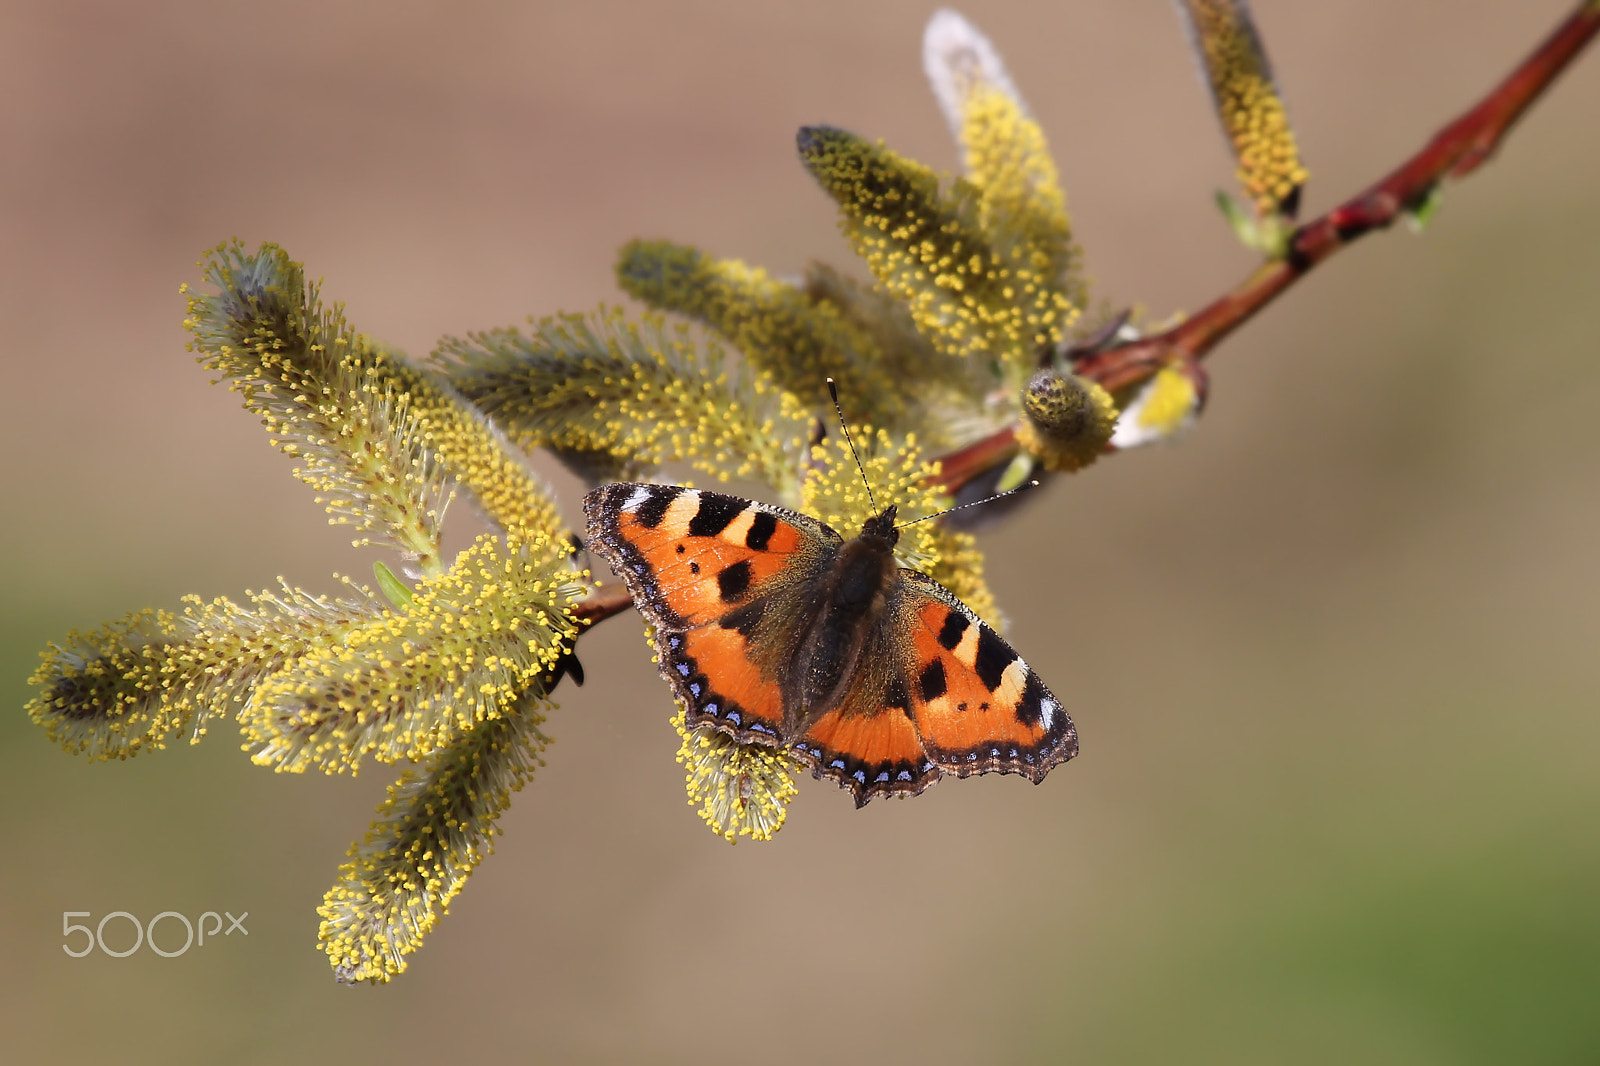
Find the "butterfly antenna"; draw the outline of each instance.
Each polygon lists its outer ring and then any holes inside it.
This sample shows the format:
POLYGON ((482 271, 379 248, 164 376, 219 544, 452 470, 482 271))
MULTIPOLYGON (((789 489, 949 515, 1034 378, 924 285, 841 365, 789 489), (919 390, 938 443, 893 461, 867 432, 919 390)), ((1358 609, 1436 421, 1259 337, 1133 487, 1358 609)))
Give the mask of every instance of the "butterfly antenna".
POLYGON ((871 488, 857 450, 852 439, 840 405, 836 383, 832 377, 827 377, 827 386, 834 406, 846 441, 849 446, 863 480, 872 510, 876 513, 877 509, 871 488))
POLYGON ((984 499, 954 506, 914 520, 896 525, 897 529, 931 520, 953 512, 990 503, 1008 496, 1038 487, 1041 483, 1036 480, 1032 480, 1027 483, 1016 488, 990 496, 984 499))

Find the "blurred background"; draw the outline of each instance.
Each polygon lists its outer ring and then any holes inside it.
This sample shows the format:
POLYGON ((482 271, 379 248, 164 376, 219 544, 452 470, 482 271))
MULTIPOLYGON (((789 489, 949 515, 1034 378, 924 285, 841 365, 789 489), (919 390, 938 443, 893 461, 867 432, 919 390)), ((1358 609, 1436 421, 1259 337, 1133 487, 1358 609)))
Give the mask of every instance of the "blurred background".
MULTIPOLYGON (((799 124, 839 124, 943 169, 958 162, 919 68, 926 2, 691 3, 73 4, 0 2, 0 433, 5 587, 0 609, 0 1025, 8 1061, 275 1062, 321 1057, 591 1062, 1060 1061, 1107 1063, 1567 1063, 1600 1059, 1600 777, 1596 773, 1600 556, 1600 307, 1599 54, 1582 58, 1480 174, 1452 188, 1428 233, 1376 235, 1335 258, 1213 355, 1213 402, 1198 429, 1177 445, 1114 457, 1067 481, 983 540, 1012 639, 1078 719, 1084 754, 1036 788, 1015 777, 946 782, 918 799, 854 809, 841 789, 806 780, 776 841, 728 847, 685 806, 667 698, 632 615, 610 621, 582 642, 589 685, 562 689, 549 764, 514 802, 498 845, 403 977, 384 989, 338 987, 316 946, 317 904, 390 780, 380 765, 356 779, 274 775, 250 765, 230 730, 125 763, 92 765, 54 749, 20 711, 43 644, 135 609, 290 582, 329 592, 335 570, 369 581, 371 557, 351 550, 249 415, 185 353, 179 286, 220 239, 282 243, 359 328, 421 357, 443 336, 620 299, 610 274, 616 248, 633 236, 673 238, 787 274, 820 257, 859 270, 792 148, 799 124), (248 911, 247 929, 176 958, 62 954, 61 913, 248 911)), ((1163 316, 1216 296, 1251 268, 1210 202, 1233 172, 1173 11, 1162 1, 973 2, 962 8, 996 43, 1054 147, 1098 298, 1163 316)), ((1375 179, 1501 77, 1572 4, 1364 0, 1322 5, 1260 0, 1254 5, 1311 169, 1307 218, 1375 179)), ((572 517, 579 485, 539 458, 572 517)), ((458 506, 457 544, 476 531, 458 506)))

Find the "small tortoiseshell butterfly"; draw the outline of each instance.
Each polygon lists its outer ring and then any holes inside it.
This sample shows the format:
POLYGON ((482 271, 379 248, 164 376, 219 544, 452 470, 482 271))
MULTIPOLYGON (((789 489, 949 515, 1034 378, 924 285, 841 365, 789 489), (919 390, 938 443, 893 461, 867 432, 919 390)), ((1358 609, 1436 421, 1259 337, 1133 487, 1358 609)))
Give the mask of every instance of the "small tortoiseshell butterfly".
POLYGON ((878 795, 916 795, 945 774, 1020 773, 1038 783, 1052 767, 1078 754, 1077 735, 1069 715, 1026 663, 958 598, 925 574, 896 565, 893 550, 899 536, 894 505, 866 521, 858 537, 848 541, 815 517, 733 496, 666 485, 615 483, 591 491, 583 500, 590 545, 625 582, 640 613, 654 626, 662 673, 685 708, 689 726, 711 724, 740 741, 782 747, 852 792, 858 807, 878 795))

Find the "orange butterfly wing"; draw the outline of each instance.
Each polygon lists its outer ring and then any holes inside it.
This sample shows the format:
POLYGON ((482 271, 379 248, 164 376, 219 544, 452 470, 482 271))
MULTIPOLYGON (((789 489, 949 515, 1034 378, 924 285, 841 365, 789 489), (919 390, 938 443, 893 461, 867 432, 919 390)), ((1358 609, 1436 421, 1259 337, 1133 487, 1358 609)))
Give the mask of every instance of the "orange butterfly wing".
POLYGON ((944 771, 962 777, 989 772, 1019 773, 1038 783, 1051 768, 1078 753, 1077 733, 1068 713, 1028 665, 1007 643, 953 594, 917 570, 902 570, 901 624, 909 628, 908 711, 929 760, 944 771))
POLYGON ((922 741, 910 716, 912 706, 896 647, 899 640, 894 626, 880 623, 868 640, 859 659, 854 683, 838 707, 824 714, 793 744, 793 750, 812 766, 814 777, 832 779, 852 793, 858 808, 877 796, 918 794, 941 777, 941 770, 927 758, 922 741))
POLYGON ((636 607, 655 628, 661 671, 686 709, 690 725, 712 721, 742 741, 780 742, 784 718, 781 692, 774 675, 771 648, 757 646, 763 616, 774 586, 793 585, 826 561, 841 538, 824 524, 799 513, 727 495, 662 485, 618 483, 599 488, 584 498, 591 549, 603 557, 630 588, 636 607))
POLYGON ((727 495, 663 485, 617 483, 592 491, 585 499, 591 548, 603 556, 634 593, 636 605, 657 625, 680 631, 715 621, 789 564, 792 555, 820 535, 794 523, 797 518, 823 529, 821 524, 792 512, 727 495))
POLYGON ((948 590, 917 570, 901 569, 886 612, 863 654, 856 682, 839 707, 819 718, 794 747, 813 764, 814 775, 833 779, 852 792, 858 807, 879 795, 916 795, 947 773, 962 777, 989 772, 1021 773, 1038 783, 1053 766, 1078 754, 1077 734, 1069 715, 1026 663, 998 635, 948 590))
POLYGON ((941 777, 941 770, 926 757, 924 747, 911 720, 897 708, 870 715, 848 715, 837 709, 822 716, 793 747, 794 751, 812 765, 814 777, 833 779, 851 792, 859 808, 876 796, 916 795, 941 777))

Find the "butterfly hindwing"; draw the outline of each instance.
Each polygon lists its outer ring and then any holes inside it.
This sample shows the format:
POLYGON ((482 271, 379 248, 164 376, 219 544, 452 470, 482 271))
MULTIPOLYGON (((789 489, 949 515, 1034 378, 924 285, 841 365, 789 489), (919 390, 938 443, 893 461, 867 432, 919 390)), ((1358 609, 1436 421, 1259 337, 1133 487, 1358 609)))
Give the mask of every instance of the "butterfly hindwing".
POLYGON ((918 794, 939 779, 942 770, 926 757, 923 744, 910 715, 912 704, 894 648, 898 637, 891 627, 879 625, 863 652, 853 683, 839 707, 819 717, 791 747, 794 752, 812 766, 814 776, 832 779, 851 792, 858 808, 877 796, 908 796, 918 794))
POLYGON ((1070 716, 1025 661, 996 633, 953 594, 919 571, 901 570, 899 614, 907 631, 909 712, 928 758, 943 771, 962 777, 985 772, 1018 772, 1038 783, 1052 766, 1076 756, 1079 742, 1070 716))
POLYGON ((656 640, 664 675, 672 682, 686 711, 686 722, 691 726, 714 724, 742 742, 778 743, 785 723, 781 690, 751 655, 747 637, 736 627, 713 624, 682 632, 658 632, 656 640))
POLYGON ((812 767, 815 776, 833 779, 852 793, 858 808, 876 796, 917 795, 941 776, 941 770, 928 759, 914 725, 899 709, 892 709, 870 716, 849 716, 836 709, 820 718, 793 747, 812 767))

